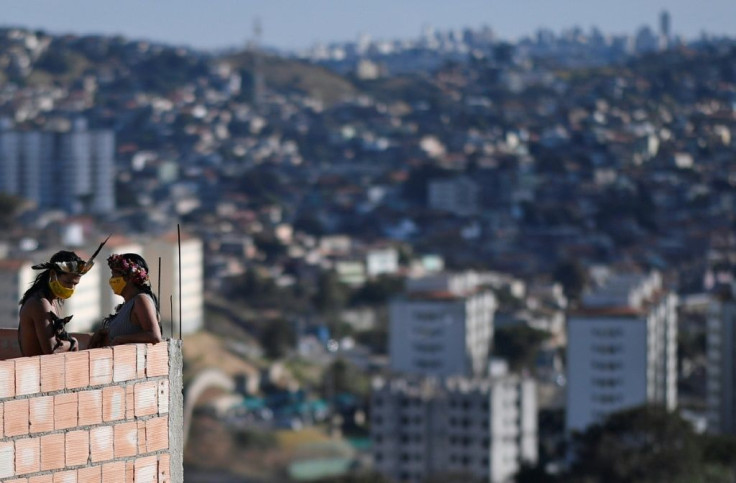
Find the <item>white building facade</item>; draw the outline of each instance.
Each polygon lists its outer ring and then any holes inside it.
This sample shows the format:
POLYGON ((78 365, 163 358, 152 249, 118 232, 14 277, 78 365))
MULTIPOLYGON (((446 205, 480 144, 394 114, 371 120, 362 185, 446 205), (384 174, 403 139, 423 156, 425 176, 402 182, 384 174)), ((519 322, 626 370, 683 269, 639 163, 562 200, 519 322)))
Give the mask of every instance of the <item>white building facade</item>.
POLYGON ((391 370, 401 373, 434 376, 481 376, 486 374, 493 331, 493 318, 497 306, 495 297, 491 291, 480 289, 473 292, 461 293, 430 291, 409 293, 406 297, 394 300, 390 304, 389 352, 391 370))
POLYGON ((568 431, 583 431, 591 424, 599 422, 613 412, 649 403, 662 405, 669 410, 675 410, 677 400, 676 383, 676 353, 677 333, 676 296, 665 289, 657 272, 645 275, 635 274, 611 275, 596 289, 584 296, 580 308, 569 314, 567 330, 567 389, 566 426, 568 431))
MULTIPOLYGON (((196 332, 202 328, 204 323, 203 246, 200 239, 182 234, 181 241, 181 274, 179 270, 179 250, 177 233, 170 233, 146 242, 143 248, 143 255, 149 265, 152 284, 157 284, 160 276, 161 291, 160 289, 161 322, 164 330, 164 336, 178 338, 180 330, 182 335, 196 332), (159 257, 161 261, 161 271, 159 275, 158 269, 159 257)), ((158 289, 154 285, 154 293, 158 289)))
POLYGON ((373 443, 374 466, 380 473, 397 481, 419 482, 446 474, 469 474, 481 481, 494 482, 509 482, 524 461, 534 464, 537 460, 537 416, 536 385, 532 379, 507 376, 490 379, 447 378, 442 383, 432 377, 412 382, 401 377, 388 382, 375 380, 371 398, 371 436, 373 443))
POLYGON ((736 434, 736 301, 732 299, 714 298, 709 306, 707 320, 706 346, 707 360, 706 382, 707 392, 707 428, 711 433, 736 434))

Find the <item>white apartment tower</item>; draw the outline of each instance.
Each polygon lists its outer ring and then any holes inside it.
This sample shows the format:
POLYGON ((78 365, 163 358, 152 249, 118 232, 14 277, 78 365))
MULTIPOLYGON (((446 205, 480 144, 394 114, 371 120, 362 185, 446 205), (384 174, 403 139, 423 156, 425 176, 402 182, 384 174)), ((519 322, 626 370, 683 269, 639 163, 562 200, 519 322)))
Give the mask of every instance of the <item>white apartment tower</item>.
POLYGON ((34 280, 37 273, 30 267, 34 264, 28 260, 12 260, 0 259, 0 328, 17 328, 19 320, 19 302, 22 296, 31 285, 34 280))
POLYGON ((160 276, 161 290, 160 294, 161 320, 165 337, 179 337, 180 323, 182 336, 202 329, 204 320, 203 297, 203 248, 201 240, 184 234, 181 237, 181 274, 179 270, 179 256, 178 237, 176 231, 148 241, 143 248, 143 255, 151 270, 151 278, 155 293, 160 276), (158 262, 161 258, 161 273, 158 272, 158 262))
POLYGON ((109 213, 115 209, 114 165, 115 139, 112 130, 89 130, 85 120, 80 118, 71 123, 71 130, 61 132, 13 130, 11 124, 6 120, 0 121, 0 191, 33 201, 43 208, 59 208, 71 213, 91 212, 96 213, 109 213))
POLYGON ((708 418, 707 420, 708 430, 714 433, 736 434, 736 301, 731 297, 715 297, 709 305, 707 320, 707 369, 706 376, 708 418))
POLYGON ((566 416, 567 431, 583 431, 589 425, 600 421, 613 412, 649 403, 662 405, 672 411, 676 406, 676 349, 677 331, 676 296, 665 289, 657 271, 649 274, 616 274, 605 277, 599 287, 584 295, 580 308, 569 314, 567 356, 568 378, 566 416))
MULTIPOLYGON (((51 253, 44 253, 34 257, 34 263, 29 260, 9 259, 0 260, 0 289, 2 293, 0 300, 0 328, 17 328, 19 320, 19 302, 24 293, 29 289, 40 271, 33 270, 31 266, 35 263, 50 259, 51 253)), ((61 316, 74 315, 67 327, 70 332, 89 332, 101 318, 99 303, 100 298, 97 288, 100 278, 100 269, 96 266, 84 276, 76 287, 73 296, 63 303, 61 309, 61 316)))
POLYGON ((465 287, 453 289, 449 286, 444 290, 426 290, 410 292, 404 297, 394 300, 390 305, 390 322, 389 345, 390 362, 392 370, 400 373, 442 377, 453 376, 481 376, 486 374, 493 331, 493 319, 496 307, 495 297, 491 291, 478 287, 465 287))
POLYGON ((488 482, 508 482, 518 470, 521 462, 535 463, 537 459, 537 416, 536 385, 532 379, 506 375, 491 379, 448 378, 441 382, 433 377, 415 381, 399 378, 387 382, 375 380, 371 397, 371 436, 373 443, 374 467, 382 474, 398 481, 419 482, 446 474, 467 474, 488 482))

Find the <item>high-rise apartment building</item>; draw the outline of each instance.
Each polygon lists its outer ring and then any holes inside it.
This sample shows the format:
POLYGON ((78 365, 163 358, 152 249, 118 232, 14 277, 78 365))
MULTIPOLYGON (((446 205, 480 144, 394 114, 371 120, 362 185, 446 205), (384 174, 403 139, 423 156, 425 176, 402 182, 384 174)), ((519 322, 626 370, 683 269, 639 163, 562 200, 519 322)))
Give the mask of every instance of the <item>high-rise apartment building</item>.
POLYGON ((59 208, 71 213, 89 212, 94 213, 109 213, 115 209, 114 169, 115 138, 112 130, 89 130, 86 121, 80 118, 73 121, 69 130, 59 132, 14 130, 7 120, 0 121, 0 191, 33 201, 43 208, 59 208))
POLYGON ((426 378, 419 381, 397 378, 387 382, 375 380, 371 398, 371 436, 373 443, 374 467, 381 473, 398 481, 418 482, 445 474, 466 474, 487 482, 507 482, 517 472, 522 461, 535 463, 537 459, 537 418, 536 385, 532 379, 509 375, 489 379, 447 378, 442 381, 432 378, 426 378))
POLYGON ((714 297, 709 306, 707 321, 707 365, 706 376, 707 398, 707 424, 708 430, 715 433, 736 434, 736 300, 730 297, 714 297))
POLYGON ((390 363, 392 370, 400 373, 435 376, 481 376, 486 374, 493 331, 493 319, 496 307, 496 298, 490 290, 479 287, 463 287, 459 285, 454 289, 412 291, 390 303, 390 322, 389 345, 390 363))
POLYGON ((649 274, 614 274, 604 277, 600 286, 584 295, 581 306, 568 316, 567 368, 568 373, 566 424, 568 431, 582 431, 589 425, 600 421, 613 412, 649 403, 662 405, 671 410, 676 407, 676 352, 677 330, 676 296, 663 287, 661 277, 656 271, 649 274))
POLYGON ((179 269, 179 249, 177 232, 172 232, 146 242, 143 248, 143 255, 149 265, 152 283, 157 285, 160 276, 161 289, 160 293, 161 319, 165 337, 179 337, 179 329, 183 335, 195 332, 203 327, 204 320, 203 297, 203 247, 200 239, 182 234, 181 239, 181 273, 179 269), (161 258, 161 273, 158 273, 158 259, 161 258))
POLYGON ((0 328, 17 328, 19 320, 19 302, 22 296, 31 285, 34 279, 34 271, 30 268, 33 264, 28 260, 0 260, 0 328))

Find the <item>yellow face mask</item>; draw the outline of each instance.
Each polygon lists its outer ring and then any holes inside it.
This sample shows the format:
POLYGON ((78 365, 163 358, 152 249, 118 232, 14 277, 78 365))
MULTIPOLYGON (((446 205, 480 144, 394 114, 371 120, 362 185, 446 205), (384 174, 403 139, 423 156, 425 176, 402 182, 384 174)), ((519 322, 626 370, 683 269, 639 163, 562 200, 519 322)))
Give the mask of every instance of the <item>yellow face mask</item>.
POLYGON ((111 288, 116 295, 120 295, 125 287, 126 283, 124 277, 119 276, 115 277, 111 277, 109 280, 109 284, 111 288))
POLYGON ((49 286, 54 296, 60 299, 67 299, 72 296, 74 292, 74 288, 69 288, 62 285, 55 274, 49 278, 49 286))

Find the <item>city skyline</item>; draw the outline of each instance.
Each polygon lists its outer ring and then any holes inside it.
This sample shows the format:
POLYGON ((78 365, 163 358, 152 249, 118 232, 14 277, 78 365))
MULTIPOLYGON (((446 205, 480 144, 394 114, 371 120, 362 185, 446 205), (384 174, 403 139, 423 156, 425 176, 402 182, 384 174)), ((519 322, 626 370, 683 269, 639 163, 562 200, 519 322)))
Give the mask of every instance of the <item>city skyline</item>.
POLYGON ((701 34, 735 36, 736 29, 730 19, 736 18, 736 3, 726 0, 712 0, 707 7, 683 0, 635 2, 631 0, 577 4, 574 0, 560 0, 554 3, 535 0, 490 3, 479 0, 467 0, 461 9, 447 2, 410 0, 391 2, 384 0, 345 2, 330 0, 314 0, 310 2, 220 0, 214 7, 191 0, 162 0, 155 2, 135 0, 123 4, 103 1, 78 0, 72 3, 49 0, 37 0, 31 10, 24 0, 6 0, 1 25, 45 30, 54 34, 86 34, 122 35, 130 39, 148 40, 205 49, 238 48, 254 38, 254 25, 257 20, 262 26, 260 41, 264 46, 287 50, 300 50, 322 43, 354 41, 360 34, 382 40, 418 37, 426 27, 442 30, 489 27, 503 40, 516 40, 543 28, 558 32, 577 26, 587 31, 595 27, 608 34, 632 34, 645 25, 658 30, 660 12, 666 10, 670 13, 673 33, 691 39, 701 34))

